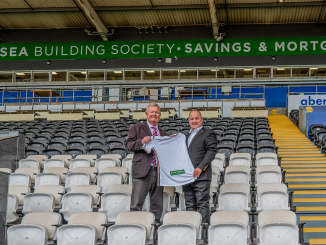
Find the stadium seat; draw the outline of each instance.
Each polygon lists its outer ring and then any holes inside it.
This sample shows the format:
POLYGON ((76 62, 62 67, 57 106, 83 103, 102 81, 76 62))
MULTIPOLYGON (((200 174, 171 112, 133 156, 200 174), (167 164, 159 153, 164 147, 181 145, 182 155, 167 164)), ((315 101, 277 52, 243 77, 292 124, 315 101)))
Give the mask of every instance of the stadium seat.
POLYGON ((67 245, 67 244, 71 245, 92 244, 103 243, 105 238, 105 230, 106 230, 104 226, 101 225, 107 225, 107 219, 106 214, 97 212, 87 212, 83 213, 77 213, 70 215, 69 221, 67 225, 60 226, 57 231, 57 245, 67 245))
POLYGON ((239 136, 238 143, 239 144, 255 144, 255 139, 254 137, 246 136, 241 136, 240 138, 239 136))
POLYGON ((249 185, 249 183, 251 180, 251 172, 249 166, 241 165, 234 165, 226 167, 225 171, 224 180, 225 184, 229 184, 236 183, 245 184, 249 185))
POLYGON ((61 184, 64 184, 65 183, 65 179, 66 175, 68 172, 68 168, 62 167, 48 167, 43 170, 43 173, 50 173, 59 174, 61 178, 61 184))
POLYGON ((152 224, 155 222, 155 218, 153 214, 149 212, 123 212, 125 213, 120 213, 117 217, 114 225, 109 227, 107 231, 108 245, 122 244, 126 245, 141 244, 146 244, 149 242, 152 232, 153 228, 152 224))
POLYGON ((114 146, 109 150, 109 154, 120 154, 122 158, 125 158, 127 155, 128 154, 124 146, 114 146))
POLYGON ((100 173, 107 167, 119 167, 119 165, 118 165, 116 160, 112 158, 100 158, 95 161, 95 166, 100 173))
POLYGON ((215 166, 219 168, 221 170, 219 171, 224 171, 225 165, 225 155, 221 153, 217 153, 215 156, 214 160, 211 162, 211 166, 215 166))
POLYGON ((76 156, 76 159, 87 159, 89 160, 91 165, 90 166, 94 167, 96 159, 97 159, 97 156, 94 154, 89 154, 87 155, 80 155, 76 156))
POLYGON ((34 193, 46 193, 51 194, 54 196, 55 200, 55 206, 60 205, 62 199, 62 195, 65 193, 65 189, 64 186, 60 185, 43 185, 35 187, 34 193))
POLYGON ((66 175, 65 186, 67 193, 70 193, 72 188, 77 185, 90 185, 91 183, 91 176, 87 173, 79 173, 71 172, 66 175))
POLYGON ((31 159, 23 159, 19 161, 18 164, 18 168, 37 168, 39 169, 40 167, 39 162, 37 160, 31 159))
POLYGON ((21 206, 23 205, 24 195, 31 192, 29 191, 31 191, 29 186, 15 185, 11 185, 13 186, 9 186, 9 188, 8 193, 14 195, 18 197, 18 205, 21 206))
POLYGON ((255 145, 253 144, 238 144, 236 148, 236 152, 239 153, 249 153, 252 159, 253 157, 254 159, 255 153, 255 145))
POLYGON ((277 155, 276 153, 258 153, 256 156, 256 166, 271 165, 275 165, 275 166, 279 165, 277 155))
POLYGON ((33 159, 38 161, 41 169, 45 168, 44 167, 44 161, 49 158, 45 155, 31 155, 26 158, 27 159, 33 159))
POLYGON ((121 165, 122 156, 119 154, 104 154, 106 155, 102 155, 101 158, 108 158, 115 159, 120 167, 121 165))
POLYGON ((219 211, 221 212, 216 212, 211 215, 210 221, 210 225, 208 229, 208 244, 211 245, 225 245, 223 244, 245 245, 251 243, 248 233, 250 229, 249 221, 249 217, 247 213, 243 211, 219 211))
POLYGON ((19 206, 19 197, 14 194, 10 194, 9 192, 7 202, 7 213, 6 220, 7 218, 7 223, 12 223, 19 219, 19 217, 16 212, 19 206))
POLYGON ((57 147, 53 149, 45 149, 42 154, 45 155, 49 156, 47 157, 50 158, 54 155, 61 155, 65 152, 66 148, 67 147, 57 147))
POLYGON ((61 183, 61 176, 59 174, 53 173, 40 173, 35 176, 35 187, 43 185, 60 185, 61 183))
MULTIPOLYGON (((95 158, 99 158, 103 155, 108 153, 109 151, 109 147, 107 146, 91 146, 89 150, 88 149, 87 154, 91 155, 95 155, 97 157, 95 158)), ((94 162, 93 165, 94 167, 94 162)))
POLYGON ((269 184, 262 184, 258 185, 257 190, 257 197, 256 195, 257 201, 256 199, 257 206, 255 211, 259 213, 259 212, 269 210, 289 210, 294 211, 296 210, 294 206, 292 206, 292 199, 291 195, 288 195, 287 188, 288 187, 284 184, 276 183, 273 183, 269 184))
POLYGON ((220 137, 219 140, 219 144, 228 144, 233 145, 234 148, 237 142, 236 138, 232 137, 220 137))
POLYGON ((259 185, 265 183, 281 183, 282 181, 282 176, 281 167, 280 167, 276 165, 261 165, 263 166, 258 166, 256 169, 256 181, 257 185, 259 185))
POLYGON ((261 137, 257 137, 257 145, 262 144, 274 144, 275 140, 270 136, 259 136, 261 137))
POLYGON ((246 166, 251 167, 252 164, 251 159, 251 155, 248 153, 232 153, 230 157, 229 166, 246 166))
POLYGON ((69 171, 72 172, 73 172, 75 168, 80 167, 91 167, 91 163, 90 160, 82 158, 76 159, 78 158, 70 160, 69 165, 69 171))
POLYGON ((62 200, 62 207, 59 211, 63 216, 66 221, 69 221, 71 215, 75 214, 76 213, 88 212, 92 212, 93 208, 93 199, 92 195, 83 191, 84 192, 74 192, 68 193, 63 195, 62 200))
POLYGON ((277 241, 277 244, 296 245, 301 244, 304 242, 299 240, 299 237, 303 237, 303 229, 298 229, 297 222, 297 218, 294 212, 288 211, 263 211, 258 216, 257 237, 258 245, 269 244, 273 241, 277 241))
POLYGON ((27 193, 24 198, 23 203, 23 208, 22 212, 24 215, 28 213, 41 212, 53 212, 55 204, 55 198, 52 194, 46 193, 27 193))
POLYGON ((190 211, 180 211, 178 212, 174 212, 168 213, 164 216, 163 221, 163 225, 158 228, 158 244, 163 245, 169 245, 173 244, 184 245, 196 245, 196 241, 200 238, 200 234, 202 219, 200 212, 190 211))
POLYGON ((72 156, 68 155, 54 155, 50 158, 53 159, 59 159, 64 161, 65 163, 66 168, 68 165, 69 167, 69 162, 72 158, 72 156))
POLYGON ((309 133, 309 137, 315 136, 314 135, 316 130, 317 131, 325 129, 324 125, 322 124, 312 124, 311 126, 310 124, 309 133))
POLYGON ((102 187, 102 192, 105 193, 109 190, 109 187, 113 185, 117 185, 122 184, 126 182, 127 178, 128 169, 123 167, 107 167, 102 172, 98 174, 97 182, 97 186, 98 185, 102 187))
POLYGON ((278 154, 277 153, 278 148, 272 143, 263 143, 265 144, 261 144, 257 145, 257 153, 274 153, 278 154))
POLYGON ((71 193, 87 193, 92 195, 92 203, 94 206, 98 206, 99 204, 100 199, 101 191, 102 190, 100 186, 94 185, 77 185, 72 188, 71 193))
POLYGON ((119 214, 125 212, 129 212, 130 210, 131 195, 132 189, 132 185, 127 185, 119 184, 117 185, 113 185, 109 187, 108 191, 101 196, 101 206, 98 212, 103 212, 107 214, 108 222, 115 222, 118 215, 119 214))
POLYGON ((60 159, 53 159, 53 157, 50 159, 48 159, 44 161, 44 169, 55 167, 59 167, 63 168, 69 165, 66 165, 64 160, 60 159))
POLYGON ((19 168, 15 170, 15 174, 16 173, 26 174, 30 176, 31 185, 32 184, 34 184, 35 180, 35 175, 39 173, 40 173, 40 169, 38 168, 19 168))
POLYGON ((71 155, 73 159, 74 157, 75 159, 78 155, 82 155, 86 153, 87 149, 87 147, 85 146, 78 146, 80 147, 74 146, 72 147, 68 146, 66 152, 65 150, 65 155, 71 155))
POLYGON ((96 182, 96 175, 98 171, 97 168, 93 167, 77 167, 73 169, 73 172, 86 173, 88 173, 91 177, 91 182, 94 183, 96 182))
POLYGON ((228 162, 230 158, 230 156, 233 152, 234 154, 234 149, 233 145, 218 144, 217 147, 217 153, 220 153, 225 155, 225 159, 227 163, 228 162))
POLYGON ((52 244, 56 233, 57 229, 55 225, 61 224, 61 215, 57 213, 49 212, 50 213, 42 212, 40 213, 30 213, 25 215, 22 219, 21 224, 12 226, 7 229, 7 244, 18 245, 18 244, 45 245, 50 241, 52 244), (28 241, 28 243, 25 242, 28 241))
POLYGON ((220 187, 218 198, 218 207, 214 203, 216 210, 223 211, 243 211, 247 212, 251 210, 250 209, 249 205, 251 202, 250 190, 250 186, 249 185, 239 184, 225 184, 220 187))

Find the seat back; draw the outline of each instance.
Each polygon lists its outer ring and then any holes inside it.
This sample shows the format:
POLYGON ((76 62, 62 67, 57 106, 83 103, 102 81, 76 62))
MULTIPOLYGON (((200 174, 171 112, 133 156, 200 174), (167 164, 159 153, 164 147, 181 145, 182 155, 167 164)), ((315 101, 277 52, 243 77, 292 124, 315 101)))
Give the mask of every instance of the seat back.
POLYGON ((71 216, 68 224, 75 225, 75 224, 79 224, 90 225, 96 228, 97 234, 97 238, 99 239, 103 238, 104 234, 104 226, 101 225, 107 223, 107 219, 106 214, 98 212, 86 212, 84 213, 76 213, 72 215, 71 216))
POLYGON ((51 194, 54 196, 55 200, 55 205, 59 205, 61 202, 62 198, 62 194, 66 193, 65 192, 65 190, 64 186, 60 185, 40 185, 35 188, 34 193, 46 193, 51 194))
POLYGON ((19 219, 19 217, 16 212, 18 208, 19 204, 19 200, 18 196, 9 193, 8 195, 7 204, 7 213, 6 220, 7 218, 7 223, 11 223, 19 219))
POLYGON ((98 170, 98 172, 103 172, 103 170, 107 167, 118 167, 118 165, 115 159, 111 158, 100 158, 95 161, 95 166, 98 170))
POLYGON ((220 187, 220 192, 218 197, 219 203, 219 210, 224 211, 232 210, 233 211, 248 211, 248 204, 250 200, 250 189, 249 185, 237 184, 225 184, 220 187))
POLYGON ((251 167, 251 155, 248 153, 233 153, 230 157, 229 165, 232 166, 246 166, 251 167))
POLYGON ((81 185, 90 185, 91 181, 91 176, 87 173, 77 173, 71 172, 73 173, 69 173, 66 175, 65 186, 67 193, 71 192, 71 190, 74 186, 81 185))
POLYGON ((40 164, 39 164, 38 160, 32 159, 23 159, 19 161, 18 164, 18 168, 40 168, 40 164))
POLYGON ((53 211, 55 204, 55 199, 53 195, 52 194, 44 193, 29 193, 25 195, 23 204, 23 208, 22 213, 24 214, 38 212, 53 212, 53 211))
POLYGON ((247 166, 228 166, 225 170, 225 179, 224 179, 226 184, 236 183, 247 184, 248 186, 250 179, 250 168, 247 166))
POLYGON ((113 172, 103 172, 99 174, 98 173, 97 185, 101 186, 102 190, 102 192, 106 193, 112 185, 116 185, 123 184, 124 181, 121 173, 113 172))
POLYGON ((59 174, 53 173, 40 173, 35 176, 35 187, 42 185, 60 185, 61 183, 61 178, 59 174))
POLYGON ((269 165, 273 165, 277 166, 278 164, 278 159, 276 154, 274 153, 258 153, 256 156, 256 164, 258 168, 258 166, 269 165))
POLYGON ((100 195, 97 193, 101 193, 101 187, 96 185, 77 185, 72 188, 71 193, 87 193, 92 195, 93 204, 95 205, 96 204, 100 201, 99 200, 100 195))
POLYGON ((295 245, 299 245, 299 232, 298 227, 296 224, 296 216, 294 212, 288 211, 263 211, 258 216, 258 236, 261 244, 269 244, 269 241, 277 241, 277 244, 295 245))
POLYGON ((81 158, 77 159, 78 158, 70 160, 69 165, 69 171, 72 172, 75 168, 80 167, 91 167, 91 163, 89 159, 83 159, 81 158))
POLYGON ((282 177, 281 168, 278 166, 270 165, 266 165, 264 166, 260 166, 256 168, 256 177, 257 185, 265 183, 281 183, 282 181, 282 177))
POLYGON ((65 165, 65 166, 69 166, 69 162, 72 158, 72 156, 70 155, 54 155, 50 158, 53 159, 59 159, 64 161, 65 165))
POLYGON ((64 160, 60 159, 56 159, 50 158, 52 159, 48 159, 44 161, 44 169, 51 167, 65 167, 69 165, 66 165, 64 160))
POLYGON ((20 173, 11 173, 9 177, 9 186, 15 186, 13 185, 20 186, 30 186, 31 184, 31 179, 29 175, 28 174, 20 173))
POLYGON ((149 240, 152 230, 152 225, 155 221, 155 215, 149 212, 139 212, 133 211, 135 212, 127 212, 121 213, 117 216, 115 224, 118 225, 126 225, 135 224, 143 226, 146 230, 146 240, 149 240))
POLYGON ((33 159, 38 161, 39 163, 40 168, 43 168, 43 164, 46 159, 48 159, 48 156, 46 155, 30 155, 25 159, 33 159))
POLYGON ((259 211, 274 210, 287 210, 289 209, 288 205, 288 201, 287 186, 284 184, 280 184, 274 183, 272 184, 262 184, 258 185, 257 190, 257 197, 258 209, 259 211))
POLYGON ((81 192, 71 193, 73 192, 65 194, 62 198, 62 209, 59 210, 60 213, 63 214, 64 219, 68 221, 73 214, 77 213, 88 212, 92 212, 93 203, 93 199, 92 195, 88 193, 81 192))
POLYGON ((249 243, 247 243, 248 235, 249 217, 247 213, 242 211, 221 211, 217 212, 214 212, 211 216, 210 222, 210 226, 208 230, 208 244, 212 245, 229 244, 245 245, 249 243))

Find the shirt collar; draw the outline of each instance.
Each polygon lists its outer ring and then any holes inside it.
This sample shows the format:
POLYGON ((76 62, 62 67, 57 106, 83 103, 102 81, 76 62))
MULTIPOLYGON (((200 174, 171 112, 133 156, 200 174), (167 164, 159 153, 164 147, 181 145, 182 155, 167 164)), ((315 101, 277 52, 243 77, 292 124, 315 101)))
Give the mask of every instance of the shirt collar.
POLYGON ((193 131, 194 130, 190 129, 189 134, 193 133, 197 133, 199 130, 203 128, 203 126, 202 126, 198 128, 197 128, 193 131))
POLYGON ((147 123, 150 129, 153 127, 155 127, 155 129, 158 129, 158 126, 154 126, 150 123, 147 121, 147 123))

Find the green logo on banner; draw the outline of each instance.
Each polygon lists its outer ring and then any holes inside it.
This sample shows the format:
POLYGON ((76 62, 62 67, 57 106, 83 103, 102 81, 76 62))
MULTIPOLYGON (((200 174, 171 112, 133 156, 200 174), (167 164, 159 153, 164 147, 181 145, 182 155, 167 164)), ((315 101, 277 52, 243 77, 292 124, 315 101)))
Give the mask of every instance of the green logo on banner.
POLYGON ((185 174, 184 168, 183 170, 170 171, 170 175, 172 176, 176 175, 185 174))
POLYGON ((238 56, 305 55, 315 55, 326 54, 326 37, 297 37, 293 38, 254 38, 232 39, 226 38, 219 42, 214 39, 169 40, 116 41, 102 42, 59 42, 37 43, 0 43, 0 61, 19 60, 48 60, 79 59, 102 59, 141 58, 190 57, 238 56))

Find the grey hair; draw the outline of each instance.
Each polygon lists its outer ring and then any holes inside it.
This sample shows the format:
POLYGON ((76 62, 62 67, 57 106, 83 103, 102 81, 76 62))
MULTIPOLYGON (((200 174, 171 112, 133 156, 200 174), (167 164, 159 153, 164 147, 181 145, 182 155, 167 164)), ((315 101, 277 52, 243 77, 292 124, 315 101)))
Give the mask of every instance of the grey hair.
POLYGON ((154 103, 149 103, 146 108, 146 112, 147 112, 149 107, 158 107, 160 111, 160 106, 158 104, 154 103))
POLYGON ((197 109, 193 109, 189 112, 189 116, 190 118, 190 114, 195 111, 199 113, 201 117, 202 118, 203 118, 201 112, 197 109))

